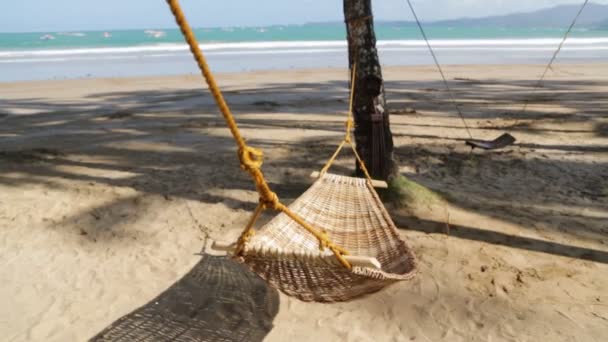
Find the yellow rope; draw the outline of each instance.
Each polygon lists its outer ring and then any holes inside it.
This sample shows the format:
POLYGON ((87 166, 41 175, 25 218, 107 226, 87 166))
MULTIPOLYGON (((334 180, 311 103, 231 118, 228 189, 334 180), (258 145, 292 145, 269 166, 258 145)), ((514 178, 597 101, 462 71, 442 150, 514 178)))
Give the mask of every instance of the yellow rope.
POLYGON ((346 130, 344 139, 343 140, 335 151, 331 158, 329 159, 321 170, 320 173, 321 176, 326 173, 333 163, 346 143, 349 143, 352 147, 351 131, 354 126, 354 122, 352 117, 352 113, 354 93, 355 86, 356 70, 357 64, 355 63, 353 67, 351 78, 351 85, 349 99, 349 111, 347 115, 347 120, 345 123, 346 130))
POLYGON ((244 246, 254 234, 253 228, 255 223, 264 209, 262 203, 259 203, 246 227, 241 234, 237 242, 237 248, 235 252, 236 255, 241 255, 244 251, 244 246))
POLYGON ((357 160, 359 164, 361 169, 369 182, 371 183, 372 179, 366 167, 364 162, 360 157, 358 153, 354 144, 351 144, 351 147, 357 160))
POLYGON ((345 124, 346 128, 345 136, 343 140, 338 147, 332 156, 326 163, 320 172, 321 176, 326 173, 333 163, 344 146, 347 142, 350 146, 362 171, 370 184, 371 184, 372 179, 368 172, 364 162, 360 157, 356 149, 355 143, 352 141, 352 137, 351 132, 354 127, 353 112, 354 95, 356 76, 357 62, 352 67, 351 84, 349 100, 349 110, 347 116, 347 120, 345 124))
POLYGON ((320 173, 320 177, 321 176, 326 173, 331 166, 341 150, 346 143, 347 143, 345 138, 340 144, 330 159, 326 162, 325 166, 321 169, 320 173))
POLYGON ((319 240, 320 244, 320 249, 328 248, 332 251, 341 264, 350 269, 352 265, 342 256, 350 254, 346 250, 336 245, 330 240, 325 232, 319 232, 306 222, 299 216, 293 212, 281 203, 279 203, 280 208, 278 210, 282 211, 289 217, 304 228, 319 240))
POLYGON ((331 242, 325 232, 320 232, 308 224, 299 216, 281 203, 276 194, 270 188, 260 168, 263 163, 263 151, 247 145, 241 134, 232 114, 213 76, 191 28, 188 23, 180 6, 178 0, 166 0, 186 41, 209 88, 230 130, 239 150, 238 155, 242 169, 248 172, 252 177, 256 185, 257 190, 260 196, 258 206, 244 231, 237 242, 237 253, 242 253, 247 242, 253 234, 253 227, 263 209, 274 209, 282 212, 303 227, 319 240, 321 248, 329 248, 334 254, 341 264, 350 269, 351 265, 342 257, 349 252, 331 242))
POLYGON ((349 109, 347 117, 346 126, 346 130, 345 141, 352 144, 351 139, 351 131, 354 127, 353 112, 354 99, 354 95, 356 79, 357 63, 354 63, 351 77, 351 86, 349 98, 349 109))

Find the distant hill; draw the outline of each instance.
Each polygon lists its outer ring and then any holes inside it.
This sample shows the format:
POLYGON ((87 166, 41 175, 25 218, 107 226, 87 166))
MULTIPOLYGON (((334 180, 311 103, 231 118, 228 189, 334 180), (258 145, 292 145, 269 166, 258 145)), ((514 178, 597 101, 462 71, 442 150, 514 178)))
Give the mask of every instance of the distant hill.
MULTIPOLYGON (((447 20, 434 22, 433 25, 450 26, 465 26, 469 27, 474 26, 513 27, 526 27, 549 28, 564 27, 569 25, 580 8, 580 5, 563 5, 526 13, 516 13, 508 15, 487 17, 483 18, 467 18, 452 20, 447 20)), ((608 5, 604 5, 589 3, 577 21, 577 26, 589 28, 598 27, 600 24, 608 22, 608 5)))
MULTIPOLYGON (((426 26, 474 27, 539 28, 563 28, 568 26, 580 8, 580 4, 575 5, 562 5, 532 12, 520 13, 515 13, 507 15, 478 18, 466 18, 429 22, 425 22, 426 26)), ((608 5, 589 3, 577 21, 577 27, 588 28, 597 28, 608 29, 608 5)), ((416 23, 400 21, 401 22, 390 21, 392 22, 382 22, 395 25, 406 26, 414 25, 416 23)))

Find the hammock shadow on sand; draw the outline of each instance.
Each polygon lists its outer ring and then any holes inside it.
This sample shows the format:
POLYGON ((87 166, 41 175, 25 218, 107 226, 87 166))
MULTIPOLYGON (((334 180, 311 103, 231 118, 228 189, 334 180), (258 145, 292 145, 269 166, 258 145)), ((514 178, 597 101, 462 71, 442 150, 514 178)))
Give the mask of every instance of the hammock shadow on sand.
POLYGON ((277 291, 267 285, 263 280, 240 264, 226 257, 204 255, 201 261, 187 274, 163 293, 142 307, 119 319, 91 339, 92 342, 113 341, 248 341, 262 341, 273 327, 272 322, 278 311, 279 305, 279 296, 277 291))

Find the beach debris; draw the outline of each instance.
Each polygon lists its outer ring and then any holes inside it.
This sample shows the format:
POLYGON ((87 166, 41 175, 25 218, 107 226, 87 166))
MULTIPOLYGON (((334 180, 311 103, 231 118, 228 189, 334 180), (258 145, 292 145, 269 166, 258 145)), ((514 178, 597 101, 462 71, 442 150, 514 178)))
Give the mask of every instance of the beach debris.
POLYGON ((133 116, 134 113, 131 111, 126 109, 122 109, 106 115, 104 116, 108 119, 121 119, 133 116))
POLYGON ((478 84, 483 83, 480 81, 475 79, 464 77, 455 77, 454 80, 457 81, 466 82, 474 84, 478 84))
POLYGON ((18 163, 35 162, 39 161, 42 162, 64 155, 61 151, 49 148, 35 148, 31 149, 12 151, 0 151, 0 160, 10 161, 18 163))
POLYGON ((392 114, 413 114, 417 113, 416 109, 412 107, 404 107, 406 108, 394 109, 389 112, 392 114))
POLYGON ((257 106, 261 106, 276 107, 280 106, 280 104, 273 101, 264 100, 260 101, 256 101, 252 103, 252 105, 257 106))
POLYGON ((186 122, 182 124, 179 125, 179 127, 184 128, 201 128, 216 127, 220 126, 220 123, 213 121, 202 121, 199 119, 191 119, 186 122))

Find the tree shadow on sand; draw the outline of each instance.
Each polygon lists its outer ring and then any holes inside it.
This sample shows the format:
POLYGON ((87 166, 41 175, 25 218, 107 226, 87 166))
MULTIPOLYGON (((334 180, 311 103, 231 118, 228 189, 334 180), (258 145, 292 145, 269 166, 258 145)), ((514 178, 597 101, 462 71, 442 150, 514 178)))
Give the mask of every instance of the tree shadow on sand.
POLYGON ((204 255, 190 272, 164 292, 144 306, 119 319, 90 340, 91 342, 154 341, 262 341, 273 327, 272 323, 279 309, 279 296, 277 291, 269 286, 260 278, 242 265, 226 257, 204 255))
MULTIPOLYGON (((474 128, 479 130, 508 128, 515 134, 563 134, 565 142, 569 133, 586 133, 596 137, 593 143, 574 145, 519 142, 511 151, 470 155, 456 148, 463 141, 433 133, 416 133, 420 125, 440 132, 445 126, 434 125, 434 117, 457 118, 440 82, 390 81, 386 84, 392 110, 414 105, 419 112, 414 114, 425 122, 392 118, 393 135, 410 143, 395 146, 400 165, 410 165, 423 170, 412 176, 415 181, 440 192, 454 205, 528 227, 533 230, 574 235, 589 241, 605 239, 608 227, 602 226, 603 216, 584 212, 585 207, 599 212, 608 205, 606 189, 595 185, 606 184, 606 162, 591 163, 561 155, 600 154, 607 152, 606 133, 606 97, 599 93, 608 85, 605 81, 568 80, 546 81, 529 104, 560 106, 560 113, 550 113, 532 106, 525 113, 509 111, 504 108, 520 108, 535 83, 534 80, 489 80, 451 82, 468 118, 475 120, 493 120, 492 125, 474 128), (589 122, 593 128, 561 131, 558 124, 589 122), (511 126, 501 126, 503 119, 519 121, 511 126), (597 95, 580 98, 580 94, 592 91, 597 95), (550 123, 551 127, 538 126, 537 122, 550 123)), ((224 125, 208 93, 197 88, 181 90, 154 90, 93 93, 80 103, 35 98, 0 101, 5 115, 0 132, 0 142, 7 151, 0 158, 11 162, 0 165, 0 184, 7 186, 47 183, 54 179, 64 179, 131 188, 141 193, 194 200, 212 204, 222 202, 232 208, 253 209, 256 199, 232 198, 228 201, 210 190, 253 190, 250 178, 239 170, 232 140, 216 131, 224 125), (41 157, 40 147, 52 149, 55 142, 74 143, 60 154, 41 157), (164 149, 123 148, 122 144, 144 140, 156 144, 164 149), (67 166, 96 171, 94 175, 66 171, 67 166), (14 150, 39 151, 27 155, 25 164, 14 150), (20 116, 15 109, 39 111, 35 114, 20 116), (112 172, 132 173, 131 177, 109 177, 112 172), (16 172, 23 174, 18 178, 10 178, 5 175, 16 172)), ((273 140, 251 139, 252 145, 280 152, 279 157, 266 159, 264 169, 272 186, 283 200, 294 199, 307 188, 309 172, 321 167, 341 137, 348 92, 346 81, 331 80, 326 82, 261 84, 259 88, 230 90, 225 93, 244 131, 266 129, 281 132, 290 129, 315 130, 323 133, 324 137, 273 140), (327 121, 310 120, 310 113, 324 117, 327 121)), ((337 172, 349 174, 350 168, 337 165, 337 172)), ((512 243, 512 247, 525 248, 525 244, 512 243)))

